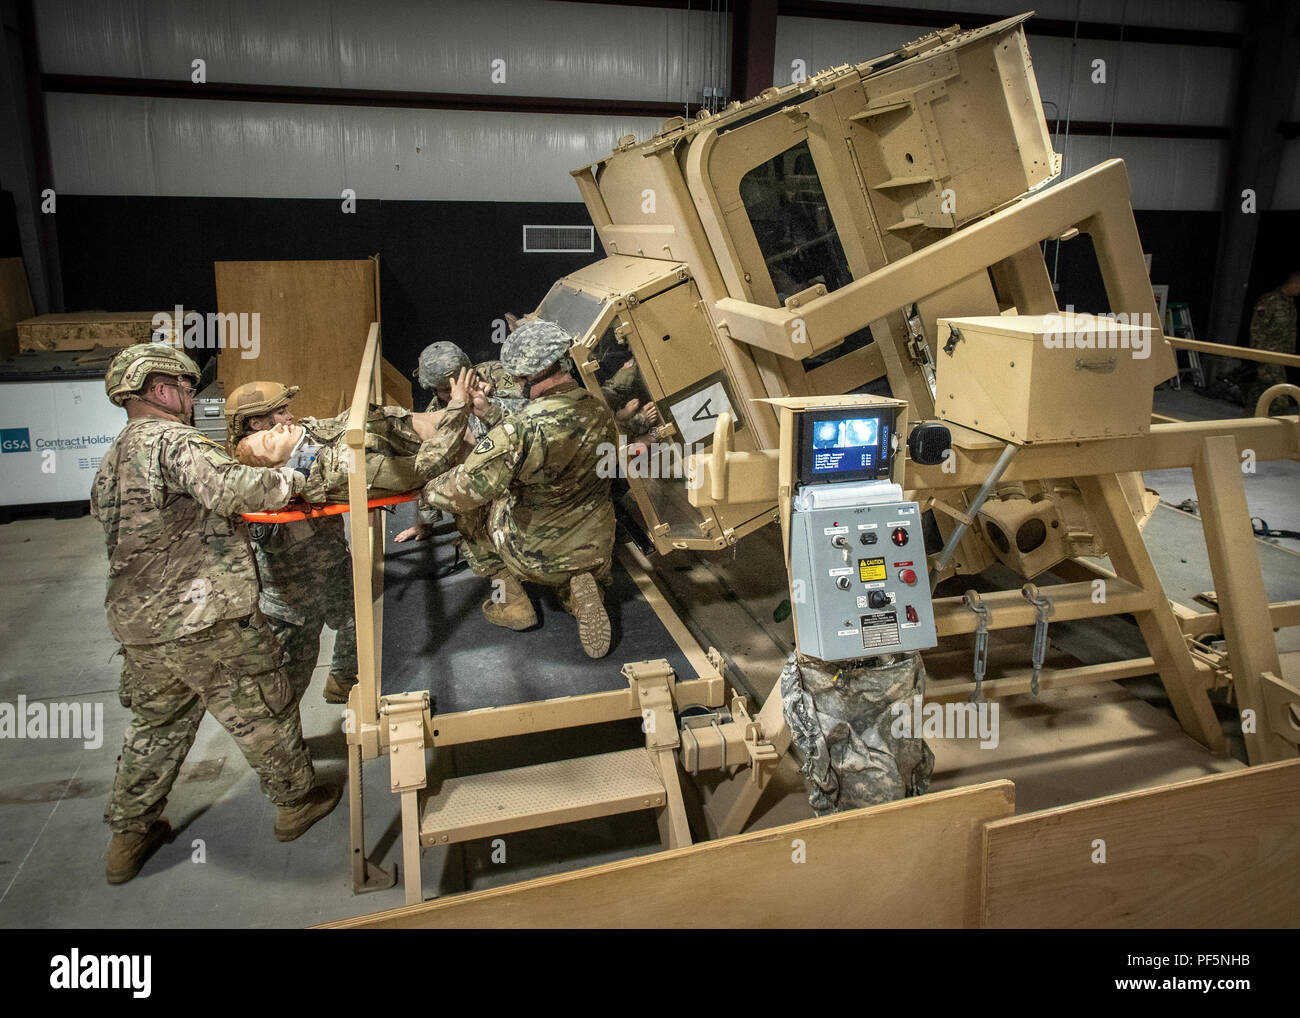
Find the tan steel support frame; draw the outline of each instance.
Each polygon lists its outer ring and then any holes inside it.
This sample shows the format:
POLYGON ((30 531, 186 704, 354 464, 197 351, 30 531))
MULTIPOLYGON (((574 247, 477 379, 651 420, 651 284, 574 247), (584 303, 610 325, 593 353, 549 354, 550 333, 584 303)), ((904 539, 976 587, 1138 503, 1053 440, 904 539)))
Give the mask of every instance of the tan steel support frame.
POLYGON ((351 464, 362 464, 361 470, 350 470, 348 477, 350 535, 358 663, 358 684, 351 690, 343 721, 348 744, 349 821, 352 882, 355 894, 392 887, 397 875, 368 860, 365 849, 362 760, 379 755, 379 726, 378 699, 381 677, 383 564, 383 525, 369 509, 364 467, 365 427, 370 403, 382 400, 380 327, 377 321, 370 326, 347 419, 346 441, 351 464))
MULTIPOLYGON (((420 852, 420 791, 427 785, 425 749, 548 730, 652 716, 655 724, 647 724, 647 746, 665 788, 665 804, 658 814, 665 847, 680 847, 691 842, 677 766, 676 711, 692 705, 719 707, 728 697, 721 654, 701 648, 665 600, 648 573, 648 563, 632 545, 620 549, 621 560, 697 675, 673 681, 671 672, 658 673, 635 664, 625 666, 631 688, 436 716, 431 713, 427 692, 381 696, 384 527, 378 511, 369 511, 364 468, 349 471, 349 522, 358 654, 358 684, 352 688, 344 717, 348 754, 350 860, 354 894, 393 887, 397 874, 370 861, 365 853, 363 761, 389 755, 392 790, 401 797, 404 879, 407 903, 421 901, 420 852)), ((347 420, 346 440, 352 464, 364 464, 366 420, 371 402, 382 402, 380 325, 371 323, 347 420)), ((750 741, 750 759, 765 761, 775 755, 756 731, 750 741)))
MULTIPOLYGON (((1192 655, 1187 640, 1217 629, 1225 634, 1251 764, 1295 757, 1300 736, 1300 696, 1282 680, 1272 627, 1296 624, 1299 613, 1288 603, 1270 604, 1265 596, 1244 493, 1243 460, 1300 459, 1300 419, 1293 417, 1156 424, 1145 436, 1022 447, 1003 479, 1073 478, 1080 488, 1116 571, 1088 570, 1088 579, 1042 588, 1053 599, 1055 620, 1133 613, 1148 645, 1151 657, 1043 673, 1043 687, 1077 685, 1151 673, 1161 676, 1178 719, 1188 734, 1214 752, 1224 752, 1225 740, 1206 691, 1216 682, 1215 670, 1192 655), (1202 505, 1202 521, 1221 612, 1213 617, 1175 611, 1164 593, 1116 471, 1192 467, 1202 505), (1103 580, 1100 604, 1094 597, 1093 578, 1103 580)), ((706 503, 716 490, 726 497, 756 501, 776 498, 775 449, 763 457, 736 457, 717 450, 691 459, 692 499, 706 503), (726 477, 715 489, 715 475, 726 477)), ((980 484, 1004 445, 970 430, 954 426, 954 458, 944 466, 922 467, 908 461, 904 484, 911 498, 925 498, 930 490, 980 484)), ((1017 590, 984 594, 994 630, 1034 624, 1034 611, 1017 590)), ((956 597, 935 599, 936 626, 941 637, 974 631, 975 619, 956 597)), ((988 698, 1026 692, 1029 676, 1015 675, 987 682, 982 689, 988 698)), ((929 700, 945 701, 968 697, 974 684, 964 683, 932 687, 929 700)), ((778 696, 773 693, 762 712, 779 719, 778 696)), ((768 728, 769 739, 787 738, 768 728)))

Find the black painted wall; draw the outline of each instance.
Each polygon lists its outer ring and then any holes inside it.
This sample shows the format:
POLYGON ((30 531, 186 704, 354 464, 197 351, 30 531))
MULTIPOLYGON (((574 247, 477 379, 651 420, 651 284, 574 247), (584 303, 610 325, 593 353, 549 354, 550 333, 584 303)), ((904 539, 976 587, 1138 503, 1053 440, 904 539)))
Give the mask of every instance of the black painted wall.
MULTIPOLYGON (((60 196, 57 218, 67 310, 136 310, 169 308, 178 303, 201 312, 216 311, 213 260, 245 260, 363 258, 379 252, 386 356, 402 371, 413 371, 420 349, 437 338, 457 341, 476 359, 492 358, 491 322, 507 311, 531 312, 557 278, 601 257, 599 252, 575 255, 529 255, 522 253, 522 224, 591 224, 581 203, 358 201, 355 214, 343 214, 336 200, 60 196)), ((1232 343, 1246 337, 1205 336, 1220 215, 1212 212, 1136 212, 1143 248, 1153 254, 1153 281, 1171 283, 1171 300, 1189 303, 1198 337, 1232 343)), ((1288 270, 1300 264, 1295 237, 1300 235, 1300 212, 1263 213, 1248 302, 1279 284, 1288 270)), ((1077 311, 1108 311, 1090 241, 1084 235, 1059 247, 1059 305, 1073 304, 1077 311)), ((1054 245, 1048 244, 1048 267, 1053 267, 1054 245)))
MULTIPOLYGON (((1207 335, 1209 308, 1214 282, 1214 268, 1221 214, 1210 212, 1135 211, 1135 218, 1144 249, 1153 255, 1152 282, 1170 284, 1169 301, 1188 303, 1197 339, 1227 343, 1246 343, 1248 336, 1250 313, 1243 315, 1241 333, 1235 337, 1214 337, 1207 335)), ((1300 248, 1294 240, 1300 230, 1300 211, 1282 211, 1262 214, 1250 282, 1245 298, 1248 309, 1262 293, 1280 286, 1289 271, 1300 266, 1300 248)), ((1078 312, 1104 312, 1109 310, 1091 242, 1085 234, 1061 245, 1056 277, 1060 285, 1057 302, 1063 308, 1072 303, 1078 312)), ((1049 271, 1053 268, 1056 244, 1048 243, 1046 254, 1049 271)))
POLYGON ((359 259, 380 254, 385 356, 409 375, 423 346, 440 338, 457 342, 476 360, 496 357, 490 323, 508 311, 522 314, 534 310, 555 279, 602 257, 599 252, 575 255, 523 254, 522 224, 591 225, 582 203, 471 203, 400 201, 357 201, 355 213, 342 214, 339 201, 306 199, 179 198, 59 196, 58 232, 67 310, 162 310, 180 304, 203 313, 217 310, 213 261, 359 259))

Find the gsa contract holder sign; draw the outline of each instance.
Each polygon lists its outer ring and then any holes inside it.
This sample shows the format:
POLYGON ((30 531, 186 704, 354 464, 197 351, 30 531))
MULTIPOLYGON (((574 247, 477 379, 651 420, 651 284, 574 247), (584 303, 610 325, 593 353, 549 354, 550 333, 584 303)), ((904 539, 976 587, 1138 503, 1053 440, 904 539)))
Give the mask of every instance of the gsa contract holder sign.
POLYGON ((109 403, 101 377, 46 381, 8 380, 0 373, 0 506, 82 501, 90 497, 91 482, 103 456, 126 421, 122 410, 109 403))

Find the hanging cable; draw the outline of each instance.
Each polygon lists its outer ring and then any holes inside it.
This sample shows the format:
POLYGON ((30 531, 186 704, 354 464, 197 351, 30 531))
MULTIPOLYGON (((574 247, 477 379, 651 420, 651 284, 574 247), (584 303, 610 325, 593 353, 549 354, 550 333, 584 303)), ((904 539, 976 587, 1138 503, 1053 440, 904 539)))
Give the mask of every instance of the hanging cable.
POLYGON ((689 89, 690 85, 689 76, 690 35, 689 30, 691 11, 690 0, 687 1, 683 22, 683 51, 681 57, 683 86, 682 90, 684 105, 684 119, 689 120, 689 89))
POLYGON ((1128 0, 1124 0, 1121 12, 1119 31, 1119 45, 1117 50, 1115 74, 1112 83, 1113 90, 1109 128, 1107 157, 1112 156, 1114 132, 1119 91, 1118 87, 1120 82, 1120 69, 1122 65, 1124 35, 1128 0))
MULTIPOLYGON (((1063 160, 1062 177, 1066 176, 1069 155, 1068 148, 1077 56, 1077 46, 1082 0, 1077 0, 1070 56, 1070 70, 1066 109, 1066 123, 1062 156, 1063 160)), ((1052 281, 1054 291, 1059 289, 1059 260, 1061 241, 1057 238, 1053 264, 1052 281)))

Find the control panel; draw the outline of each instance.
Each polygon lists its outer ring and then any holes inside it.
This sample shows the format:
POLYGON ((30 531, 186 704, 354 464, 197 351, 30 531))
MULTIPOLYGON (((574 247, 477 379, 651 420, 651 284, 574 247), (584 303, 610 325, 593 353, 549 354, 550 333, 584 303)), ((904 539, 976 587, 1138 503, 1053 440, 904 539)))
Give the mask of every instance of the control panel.
POLYGON ((790 537, 791 571, 800 650, 807 655, 830 661, 931 648, 937 644, 918 503, 902 501, 902 490, 890 482, 868 482, 864 484, 805 489, 792 506, 790 537))
POLYGON ((937 644, 920 510, 916 502, 904 501, 901 487, 893 481, 897 412, 891 404, 811 409, 793 416, 798 463, 789 513, 789 564, 798 643, 800 652, 829 662, 931 648, 937 644))

